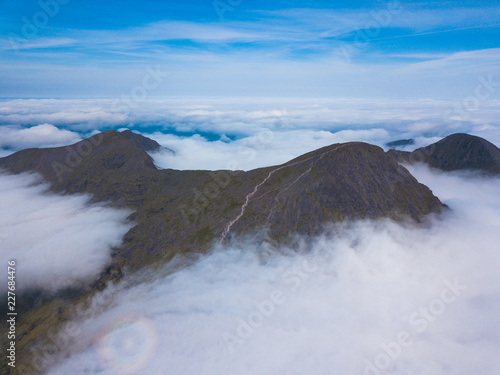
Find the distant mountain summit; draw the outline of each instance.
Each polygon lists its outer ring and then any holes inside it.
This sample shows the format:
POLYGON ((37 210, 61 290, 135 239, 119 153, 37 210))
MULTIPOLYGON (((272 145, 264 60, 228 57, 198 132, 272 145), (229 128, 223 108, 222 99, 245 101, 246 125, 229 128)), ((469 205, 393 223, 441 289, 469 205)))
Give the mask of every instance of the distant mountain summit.
POLYGON ((420 148, 412 152, 407 152, 395 150, 389 150, 388 154, 393 157, 398 161, 404 163, 413 163, 420 162, 427 163, 429 166, 446 171, 463 170, 478 170, 496 174, 500 173, 500 149, 490 142, 482 138, 466 134, 458 133, 446 137, 438 142, 426 147, 420 148))
POLYGON ((127 138, 136 141, 139 145, 140 147, 146 151, 159 151, 161 147, 159 143, 151 139, 141 135, 133 132, 129 130, 125 130, 120 133, 123 135, 127 138))
POLYGON ((125 130, 121 132, 126 138, 131 139, 137 142, 140 147, 144 150, 148 152, 166 151, 175 155, 174 151, 166 147, 162 146, 156 141, 149 138, 133 132, 129 130, 125 130))
POLYGON ((404 147, 410 145, 412 145, 416 142, 412 139, 402 139, 400 140, 393 141, 386 143, 387 148, 388 147, 395 148, 404 147))

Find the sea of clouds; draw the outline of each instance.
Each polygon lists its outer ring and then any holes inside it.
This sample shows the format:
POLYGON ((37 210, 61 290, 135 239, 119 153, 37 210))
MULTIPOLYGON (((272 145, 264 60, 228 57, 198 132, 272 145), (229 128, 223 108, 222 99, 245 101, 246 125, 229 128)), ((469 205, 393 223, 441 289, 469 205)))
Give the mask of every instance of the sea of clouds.
POLYGON ((423 225, 399 224, 388 221, 362 221, 343 226, 336 236, 326 234, 302 243, 299 251, 257 244, 248 240, 215 246, 211 253, 178 272, 115 290, 112 306, 94 319, 78 321, 81 332, 78 347, 69 358, 54 366, 48 374, 216 374, 395 374, 468 375, 472 373, 497 374, 500 369, 500 327, 498 315, 500 308, 499 242, 500 238, 500 179, 455 173, 440 173, 417 165, 410 170, 452 209, 423 225))
POLYGON ((175 151, 175 155, 169 152, 153 154, 157 167, 179 169, 249 169, 282 163, 309 151, 337 142, 360 141, 372 143, 384 147, 387 142, 411 138, 416 142, 406 150, 428 145, 452 133, 463 132, 481 136, 500 146, 500 123, 498 117, 498 101, 493 94, 489 99, 475 102, 465 98, 461 101, 433 100, 333 99, 195 99, 153 99, 136 101, 104 100, 0 100, 0 157, 27 147, 52 147, 70 144, 103 130, 128 128, 157 140, 162 145, 175 151))
MULTIPOLYGON (((500 180, 463 173, 440 173, 415 165, 409 170, 452 209, 422 225, 398 224, 388 221, 362 221, 343 226, 335 236, 328 233, 301 243, 299 251, 265 245, 246 239, 214 247, 211 252, 177 273, 158 272, 154 278, 136 276, 103 292, 112 298, 91 314, 91 320, 75 314, 78 336, 76 345, 61 345, 65 359, 59 356, 42 360, 53 365, 48 374, 281 374, 429 374, 434 375, 497 374, 500 370, 500 321, 500 277, 497 270, 500 259, 500 180)), ((481 136, 500 146, 497 100, 484 101, 473 111, 463 111, 464 102, 421 100, 291 100, 163 99, 131 104, 125 111, 123 104, 108 100, 0 100, 0 157, 27 147, 56 147, 76 142, 100 130, 129 128, 157 140, 162 145, 176 151, 152 154, 158 167, 182 169, 249 169, 282 163, 311 150, 337 142, 362 141, 384 146, 389 141, 411 138, 416 142, 406 150, 428 145, 451 133, 464 132, 481 136)), ((125 220, 129 213, 89 203, 89 197, 51 195, 36 176, 0 176, 0 243, 3 262, 15 254, 19 265, 19 281, 26 285, 53 291, 96 278, 110 258, 111 247, 118 246, 131 224, 125 220)), ((97 293, 91 306, 98 305, 102 295, 97 293)))
MULTIPOLYGON (((111 249, 120 245, 124 234, 130 229, 132 223, 126 222, 130 211, 113 209, 101 204, 89 204, 90 197, 82 195, 61 196, 49 193, 48 188, 37 175, 8 175, 0 172, 0 262, 5 265, 13 259, 16 263, 17 292, 22 292, 31 289, 41 289, 52 293, 65 288, 79 286, 96 278, 111 260, 111 249)), ((1 292, 6 291, 7 286, 5 282, 0 287, 1 292)))

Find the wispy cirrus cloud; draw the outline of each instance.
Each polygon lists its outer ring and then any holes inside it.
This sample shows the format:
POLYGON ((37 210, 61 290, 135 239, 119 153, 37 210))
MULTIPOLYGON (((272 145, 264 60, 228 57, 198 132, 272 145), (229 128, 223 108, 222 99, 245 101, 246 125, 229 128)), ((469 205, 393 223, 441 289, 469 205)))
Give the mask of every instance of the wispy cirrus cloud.
POLYGON ((27 50, 48 49, 60 47, 66 47, 71 45, 75 45, 77 41, 74 39, 62 37, 45 37, 41 38, 37 38, 28 40, 8 39, 0 39, 0 49, 5 50, 27 50))
MULTIPOLYGON (((450 97, 472 77, 493 70, 498 64, 490 59, 478 65, 471 57, 458 60, 456 54, 468 51, 472 53, 498 48, 499 9, 488 3, 464 3, 451 7, 446 4, 427 5, 420 3, 403 1, 374 4, 364 2, 355 6, 341 2, 337 4, 317 3, 316 8, 306 7, 298 2, 291 3, 288 8, 269 5, 259 10, 257 4, 248 4, 236 7, 225 22, 219 22, 215 9, 208 4, 201 13, 184 13, 182 17, 168 18, 169 13, 149 14, 146 21, 130 16, 135 22, 115 24, 111 18, 101 22, 75 25, 65 19, 65 12, 76 12, 70 7, 65 7, 57 16, 52 19, 48 27, 38 28, 36 36, 25 38, 20 34, 14 49, 8 28, 0 28, 0 47, 5 51, 0 74, 0 96, 67 97, 118 96, 125 84, 133 85, 133 81, 147 65, 160 64, 173 73, 168 88, 157 94, 172 96, 178 95, 245 96, 299 94, 310 97, 342 96, 347 97, 450 97), (405 73, 405 68, 413 69, 413 63, 440 61, 420 77, 405 73), (347 59, 342 49, 346 45, 358 43, 360 33, 365 33, 363 49, 347 59)), ((141 11, 148 12, 146 3, 141 11)))
MULTIPOLYGON (((49 39, 44 43, 47 48, 55 45, 76 44, 96 47, 109 44, 118 47, 123 44, 141 46, 149 42, 184 40, 205 43, 264 42, 276 41, 285 42, 315 42, 328 40, 366 27, 368 23, 378 21, 377 14, 384 18, 388 8, 396 8, 397 12, 388 19, 386 24, 378 24, 383 28, 403 28, 419 32, 432 30, 457 29, 471 27, 491 27, 498 24, 500 13, 499 7, 489 7, 442 9, 416 9, 412 5, 394 2, 385 4, 373 9, 327 9, 295 8, 276 11, 253 11, 251 19, 221 22, 197 22, 185 20, 163 20, 139 26, 116 30, 102 29, 52 29, 55 35, 61 34, 59 38, 49 39)), ((43 48, 44 35, 32 39, 38 43, 25 44, 25 48, 43 48)), ((9 39, 5 38, 4 45, 8 45, 9 39)))

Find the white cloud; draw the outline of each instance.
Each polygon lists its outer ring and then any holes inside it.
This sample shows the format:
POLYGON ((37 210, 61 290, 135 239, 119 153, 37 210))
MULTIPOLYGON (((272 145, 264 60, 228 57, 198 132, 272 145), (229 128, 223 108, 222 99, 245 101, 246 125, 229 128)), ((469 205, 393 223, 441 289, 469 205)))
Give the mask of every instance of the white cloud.
MULTIPOLYGON (((403 27, 418 31, 440 29, 444 27, 457 28, 495 25, 499 14, 498 7, 460 7, 453 9, 419 9, 413 5, 390 3, 393 7, 388 4, 371 9, 323 9, 303 8, 274 11, 258 11, 259 17, 248 21, 233 21, 229 19, 222 23, 218 21, 201 23, 197 22, 164 20, 122 30, 70 30, 51 39, 41 37, 33 39, 32 43, 25 43, 25 48, 40 48, 58 45, 75 44, 92 48, 103 45, 113 49, 136 48, 147 42, 173 40, 190 40, 209 43, 271 41, 294 42, 300 41, 309 42, 320 42, 326 37, 338 36, 363 28, 375 21, 386 27, 403 27), (394 11, 388 19, 386 14, 389 9, 394 11)), ((10 49, 11 44, 9 39, 0 40, 5 49, 10 49)))
MULTIPOLYGON (((111 259, 111 248, 120 245, 124 234, 131 228, 130 223, 125 223, 130 211, 111 209, 102 204, 89 204, 89 197, 81 195, 61 196, 48 193, 46 184, 40 184, 40 178, 33 175, 8 175, 0 174, 0 227, 1 239, 0 261, 6 265, 8 260, 13 259, 17 262, 17 289, 21 291, 30 288, 40 288, 45 290, 54 291, 91 280, 100 274, 111 259)), ((5 291, 6 284, 2 284, 0 290, 5 291)))
POLYGON ((123 106, 114 104, 114 100, 104 99, 72 100, 0 100, 0 124, 23 126, 32 126, 47 123, 74 131, 89 131, 101 128, 120 127, 126 126, 132 128, 139 126, 161 128, 172 127, 181 130, 200 130, 205 132, 254 134, 265 128, 281 128, 329 130, 346 130, 371 128, 378 125, 391 130, 405 131, 411 126, 424 122, 429 125, 423 131, 446 132, 452 128, 465 129, 472 127, 498 126, 498 92, 494 92, 487 100, 480 101, 480 105, 469 112, 462 124, 457 124, 446 116, 454 107, 463 105, 469 95, 473 95, 479 80, 469 87, 468 95, 458 100, 404 99, 362 99, 344 98, 318 99, 286 98, 204 99, 196 98, 174 99, 149 99, 136 102, 134 107, 126 111, 119 111, 123 106))
POLYGON ((75 143, 83 139, 81 135, 75 132, 58 128, 53 125, 47 123, 25 128, 17 126, 0 126, 0 148, 5 148, 19 150, 27 148, 50 147, 54 147, 63 146, 75 143))
MULTIPOLYGON (((203 22, 171 21, 167 20, 119 30, 52 30, 52 37, 33 38, 19 45, 23 58, 15 54, 8 38, 0 39, 0 47, 6 51, 6 57, 0 66, 3 73, 1 89, 3 96, 76 97, 121 97, 123 88, 135 86, 134 79, 149 65, 161 64, 172 73, 171 80, 156 94, 169 96, 188 95, 234 96, 251 95, 292 95, 310 97, 352 96, 357 97, 427 97, 444 98, 461 96, 468 84, 478 75, 497 70, 498 53, 492 48, 491 57, 458 58, 450 52, 438 58, 430 46, 427 64, 416 66, 404 59, 394 59, 393 51, 388 52, 376 42, 382 39, 413 37, 427 33, 436 33, 473 28, 496 27, 499 14, 498 7, 459 7, 452 9, 423 9, 412 4, 402 4, 403 10, 387 19, 387 4, 381 4, 370 9, 292 9, 275 12, 254 12, 249 21, 203 22), (369 47, 354 55, 354 63, 345 62, 342 47, 347 34, 374 24, 385 28, 404 29, 397 34, 382 38, 373 37, 369 47), (194 41, 189 45, 174 41, 194 41), (66 47, 63 52, 54 46, 66 47)), ((485 51, 471 51, 480 55, 485 51)), ((453 46, 455 53, 460 46, 453 46)))
POLYGON ((120 124, 127 123, 127 118, 125 114, 114 111, 111 100, 57 100, 51 99, 29 100, 15 99, 17 100, 0 100, 0 124, 22 126, 33 126, 46 123, 72 130, 87 132, 103 127, 115 126, 120 124))
POLYGON ((452 29, 475 26, 482 27, 495 26, 500 12, 497 7, 458 7, 451 9, 423 9, 414 3, 406 4, 402 2, 390 2, 368 9, 292 9, 269 12, 274 18, 279 17, 288 20, 292 20, 294 25, 298 24, 308 30, 330 30, 328 34, 319 34, 325 36, 334 36, 365 28, 369 25, 373 25, 374 21, 380 26, 409 29, 417 31, 452 29), (387 15, 388 10, 392 10, 392 16, 387 15))
POLYGON ((0 40, 0 48, 6 50, 14 50, 37 49, 41 49, 58 47, 71 45, 75 43, 75 40, 67 38, 37 38, 32 40, 28 39, 18 38, 7 39, 0 40))
POLYGON ((268 248, 243 240, 218 249, 179 272, 120 291, 109 310, 92 320, 81 322, 77 352, 54 367, 48 374, 124 374, 138 372, 152 374, 267 374, 387 374, 422 373, 440 375, 496 374, 499 370, 500 329, 498 323, 500 304, 500 277, 497 270, 500 259, 498 248, 500 228, 500 179, 484 179, 456 174, 436 174, 422 167, 414 167, 413 172, 433 189, 453 209, 442 217, 431 220, 431 225, 401 225, 385 221, 352 223, 334 236, 325 235, 303 243, 298 253, 268 248), (371 371, 369 362, 381 368, 371 371), (404 336, 403 345, 395 343, 404 336), (228 342, 229 334, 237 340, 228 342))
POLYGON ((169 152, 152 153, 156 165, 161 168, 178 169, 195 169, 218 170, 222 169, 241 170, 248 170, 266 166, 281 164, 310 151, 336 143, 340 143, 352 141, 366 141, 383 144, 389 137, 389 133, 382 129, 360 130, 346 130, 333 133, 326 131, 302 130, 291 130, 280 132, 275 132, 268 129, 263 129, 259 133, 231 142, 224 141, 224 135, 222 140, 210 142, 198 135, 186 138, 171 135, 155 134, 149 135, 161 144, 176 151, 175 155, 169 152))
MULTIPOLYGON (((272 98, 260 99, 202 99, 194 98, 172 99, 151 99, 142 101, 129 111, 121 112, 113 100, 0 100, 0 123, 7 124, 0 127, 0 147, 22 148, 66 145, 93 134, 97 130, 129 128, 155 139, 165 146, 176 151, 177 155, 155 155, 156 163, 163 168, 192 169, 224 169, 237 163, 236 168, 249 169, 285 162, 306 152, 336 142, 361 141, 384 146, 386 142, 414 137, 416 143, 407 150, 430 144, 451 133, 462 132, 481 136, 500 146, 500 123, 498 119, 498 101, 493 94, 489 99, 480 102, 476 108, 466 109, 471 101, 465 97, 461 100, 315 99, 272 98), (210 142, 199 133, 208 135, 221 141, 210 142), (463 118, 457 122, 457 113, 463 118)), ((475 86, 470 89, 474 95, 475 86)))

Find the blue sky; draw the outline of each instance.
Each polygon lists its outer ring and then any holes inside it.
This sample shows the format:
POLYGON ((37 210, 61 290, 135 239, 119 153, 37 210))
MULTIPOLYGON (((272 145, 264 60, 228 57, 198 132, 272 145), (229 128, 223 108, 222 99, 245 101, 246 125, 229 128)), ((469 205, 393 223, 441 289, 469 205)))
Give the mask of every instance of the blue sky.
POLYGON ((318 97, 352 97, 456 99, 467 96, 476 87, 479 76, 500 75, 500 7, 496 1, 431 1, 427 2, 343 1, 251 1, 247 0, 143 1, 50 0, 9 2, 0 0, 0 98, 109 98, 126 96, 144 81, 149 69, 163 72, 161 82, 147 92, 148 98, 185 96, 318 97))

